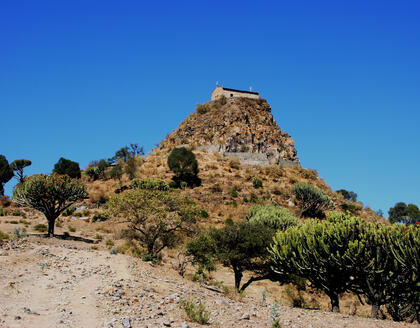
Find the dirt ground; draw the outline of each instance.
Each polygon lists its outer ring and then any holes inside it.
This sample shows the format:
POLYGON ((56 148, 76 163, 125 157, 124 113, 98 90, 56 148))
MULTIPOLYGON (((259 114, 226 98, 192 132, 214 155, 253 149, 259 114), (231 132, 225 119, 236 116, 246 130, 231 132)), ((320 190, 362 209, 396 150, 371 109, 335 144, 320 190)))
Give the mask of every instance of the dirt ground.
MULTIPOLYGON (((272 313, 272 300, 269 295, 264 303, 261 298, 261 285, 254 285, 244 297, 233 297, 221 292, 220 288, 201 284, 182 277, 167 263, 155 266, 130 256, 119 254, 110 254, 109 250, 95 250, 90 243, 82 239, 78 241, 49 238, 32 235, 21 239, 4 242, 0 249, 0 328, 28 327, 26 328, 73 327, 184 327, 199 327, 199 324, 190 322, 179 304, 181 299, 197 302, 201 301, 210 315, 210 325, 218 327, 270 327, 270 313, 272 313)), ((352 327, 356 328, 369 327, 419 327, 419 325, 393 322, 389 320, 374 320, 364 317, 345 314, 334 314, 326 311, 302 309, 279 305, 278 314, 282 327, 308 328, 306 327, 352 327)))

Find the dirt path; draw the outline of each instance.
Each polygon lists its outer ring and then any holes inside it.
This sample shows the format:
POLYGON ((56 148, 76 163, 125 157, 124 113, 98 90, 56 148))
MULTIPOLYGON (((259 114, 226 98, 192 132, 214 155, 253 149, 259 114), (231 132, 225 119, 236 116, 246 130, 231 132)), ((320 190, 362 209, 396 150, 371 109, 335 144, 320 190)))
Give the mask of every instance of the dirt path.
MULTIPOLYGON (((217 291, 217 287, 205 286, 180 277, 167 265, 153 266, 124 255, 111 255, 107 250, 99 251, 91 250, 88 244, 80 242, 65 242, 61 240, 25 242, 10 250, 0 249, 0 328, 100 328, 202 327, 198 324, 189 322, 184 312, 179 305, 180 300, 202 301, 210 315, 210 325, 217 327, 270 327, 269 315, 272 310, 272 304, 260 304, 260 300, 252 296, 239 297, 229 297, 217 291)), ((280 306, 278 310, 280 321, 283 328, 363 328, 367 327, 388 328, 417 327, 419 326, 393 322, 388 320, 383 321, 313 310, 307 310, 280 306)))

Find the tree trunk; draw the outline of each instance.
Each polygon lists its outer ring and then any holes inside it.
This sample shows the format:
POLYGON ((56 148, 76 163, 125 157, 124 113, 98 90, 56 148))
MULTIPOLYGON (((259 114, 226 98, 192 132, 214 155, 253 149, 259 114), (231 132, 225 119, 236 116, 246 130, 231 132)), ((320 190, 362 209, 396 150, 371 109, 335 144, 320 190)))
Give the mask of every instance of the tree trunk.
POLYGON ((48 220, 48 236, 50 237, 54 237, 54 231, 55 223, 55 219, 53 220, 48 220))
POLYGON ((373 303, 371 307, 371 318, 373 318, 378 319, 379 309, 380 309, 380 305, 373 303))
POLYGON ((337 294, 336 293, 332 293, 329 295, 330 299, 332 308, 332 312, 340 313, 339 304, 339 298, 337 294))
POLYGON ((234 267, 233 269, 234 271, 235 283, 235 287, 236 291, 238 291, 240 290, 240 286, 241 280, 243 275, 242 272, 234 267))

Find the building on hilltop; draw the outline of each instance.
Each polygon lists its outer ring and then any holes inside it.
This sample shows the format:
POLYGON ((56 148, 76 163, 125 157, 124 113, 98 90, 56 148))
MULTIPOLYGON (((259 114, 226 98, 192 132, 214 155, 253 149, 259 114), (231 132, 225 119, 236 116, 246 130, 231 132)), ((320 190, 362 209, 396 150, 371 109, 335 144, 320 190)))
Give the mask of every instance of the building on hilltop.
POLYGON ((248 91, 232 89, 217 85, 216 87, 211 94, 211 100, 213 101, 223 96, 224 96, 228 99, 233 98, 240 98, 242 97, 254 99, 259 99, 259 93, 257 92, 248 91))

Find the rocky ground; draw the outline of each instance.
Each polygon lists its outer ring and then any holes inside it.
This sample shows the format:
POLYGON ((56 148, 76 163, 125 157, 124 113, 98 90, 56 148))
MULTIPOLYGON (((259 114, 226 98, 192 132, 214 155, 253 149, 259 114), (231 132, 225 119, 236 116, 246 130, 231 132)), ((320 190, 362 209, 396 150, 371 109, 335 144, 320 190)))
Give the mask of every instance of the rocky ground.
MULTIPOLYGON (((199 327, 200 325, 189 321, 179 303, 182 299, 203 302, 210 313, 210 325, 220 327, 271 327, 269 318, 272 307, 270 301, 264 302, 253 295, 240 298, 226 297, 217 287, 205 286, 181 277, 173 270, 164 265, 153 266, 129 256, 118 254, 113 255, 108 251, 91 249, 91 244, 81 241, 72 241, 31 236, 31 237, 3 243, 0 249, 0 327, 56 328, 77 327, 143 327, 199 327)), ((306 328, 327 327, 415 327, 415 325, 394 322, 387 320, 376 320, 355 316, 336 314, 315 310, 298 309, 280 305, 278 313, 282 327, 306 328)))

